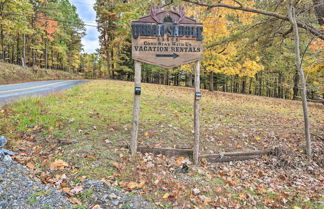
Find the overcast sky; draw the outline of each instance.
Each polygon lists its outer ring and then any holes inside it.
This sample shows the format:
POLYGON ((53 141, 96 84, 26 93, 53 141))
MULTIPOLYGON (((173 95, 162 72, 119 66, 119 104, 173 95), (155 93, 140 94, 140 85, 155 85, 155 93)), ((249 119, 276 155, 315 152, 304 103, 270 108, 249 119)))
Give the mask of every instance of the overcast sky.
MULTIPOLYGON (((96 14, 93 8, 93 6, 96 0, 70 0, 71 3, 77 7, 77 11, 80 17, 85 23, 87 25, 96 25, 96 14)), ((99 46, 99 39, 98 41, 99 34, 96 27, 88 26, 86 26, 86 36, 82 39, 82 43, 84 47, 84 51, 87 53, 94 53, 99 46)))

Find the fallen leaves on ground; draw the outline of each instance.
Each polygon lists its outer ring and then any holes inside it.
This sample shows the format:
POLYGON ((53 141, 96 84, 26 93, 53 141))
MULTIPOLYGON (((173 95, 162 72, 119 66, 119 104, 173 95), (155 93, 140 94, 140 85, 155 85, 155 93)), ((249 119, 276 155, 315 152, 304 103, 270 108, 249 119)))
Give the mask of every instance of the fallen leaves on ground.
POLYGON ((68 167, 68 163, 60 159, 59 160, 55 160, 54 162, 50 164, 50 168, 53 169, 63 170, 64 168, 68 167))
MULTIPOLYGON (((322 204, 321 194, 323 194, 323 154, 324 146, 321 137, 313 137, 314 158, 309 161, 305 156, 302 116, 301 112, 294 111, 301 105, 291 101, 228 94, 204 92, 205 97, 202 102, 201 135, 201 153, 206 154, 263 149, 278 147, 279 153, 248 161, 211 164, 203 160, 200 166, 192 165, 191 160, 185 157, 168 157, 161 155, 141 154, 131 157, 126 149, 119 148, 129 136, 130 122, 123 109, 117 109, 125 106, 114 103, 111 107, 120 114, 104 116, 103 112, 98 115, 94 110, 89 113, 90 101, 95 101, 91 96, 97 84, 89 82, 86 97, 75 91, 75 98, 83 102, 73 107, 74 103, 65 103, 67 96, 63 94, 62 98, 58 98, 57 107, 53 102, 48 105, 46 101, 31 105, 39 107, 41 115, 52 113, 51 117, 60 117, 47 126, 36 122, 24 132, 17 131, 16 127, 23 118, 23 114, 29 115, 28 105, 24 114, 15 112, 9 108, 1 113, 4 121, 2 129, 13 136, 11 143, 13 150, 19 153, 12 158, 31 168, 31 176, 66 193, 74 204, 85 204, 85 200, 78 199, 83 192, 82 185, 85 179, 100 179, 107 185, 142 195, 152 202, 159 208, 285 208, 315 208, 322 204), (63 103, 68 109, 79 108, 74 115, 68 110, 68 115, 61 112, 63 103), (89 116, 85 122, 77 118, 80 113, 89 116), (60 135, 69 134, 73 131, 71 138, 59 137, 60 135), (75 120, 70 122, 70 113, 75 120), (75 123, 80 126, 70 129, 75 123), (52 105, 55 109, 47 109, 52 105)), ((191 105, 187 105, 192 101, 192 90, 186 88, 179 90, 172 87, 161 88, 161 86, 147 85, 148 104, 152 107, 143 117, 139 134, 139 145, 155 147, 174 147, 189 148, 192 144, 192 117, 191 105), (152 115, 164 120, 150 120, 152 115)), ((323 131, 322 114, 322 108, 314 105, 310 109, 312 124, 312 133, 320 136, 323 131)), ((121 89, 119 82, 111 81, 107 86, 112 85, 115 90, 121 89)), ((119 97, 124 97, 128 95, 122 93, 113 101, 118 102, 119 97)), ((107 87, 101 90, 106 95, 107 87)), ((126 83, 126 88, 134 88, 126 83)), ((107 111, 106 106, 100 110, 107 111)), ((96 103, 96 108, 102 104, 96 103)))

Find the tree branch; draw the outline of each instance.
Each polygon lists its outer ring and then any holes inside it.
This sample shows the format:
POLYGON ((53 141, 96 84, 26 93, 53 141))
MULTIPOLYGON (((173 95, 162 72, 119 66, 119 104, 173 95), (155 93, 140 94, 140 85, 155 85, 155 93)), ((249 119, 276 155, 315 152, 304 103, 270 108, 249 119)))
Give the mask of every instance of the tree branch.
POLYGON ((242 3, 236 0, 232 0, 236 3, 239 4, 240 7, 243 7, 242 3))
POLYGON ((213 42, 208 45, 204 46, 209 49, 210 48, 212 48, 216 46, 221 45, 228 42, 232 41, 236 39, 240 36, 256 27, 258 27, 258 26, 263 24, 268 21, 269 21, 273 22, 272 21, 276 20, 276 18, 269 18, 269 19, 261 21, 251 26, 250 26, 246 29, 245 29, 242 31, 236 34, 233 34, 229 37, 223 40, 213 42))
MULTIPOLYGON (((238 6, 234 6, 222 3, 210 4, 208 4, 202 3, 196 0, 182 0, 182 1, 190 3, 209 8, 226 8, 230 9, 243 11, 252 13, 261 14, 263 15, 275 17, 275 18, 287 21, 289 21, 289 18, 286 16, 274 12, 257 9, 244 7, 238 6)), ((305 23, 298 21, 297 22, 298 27, 302 28, 308 31, 317 37, 323 40, 324 40, 324 33, 305 23)))

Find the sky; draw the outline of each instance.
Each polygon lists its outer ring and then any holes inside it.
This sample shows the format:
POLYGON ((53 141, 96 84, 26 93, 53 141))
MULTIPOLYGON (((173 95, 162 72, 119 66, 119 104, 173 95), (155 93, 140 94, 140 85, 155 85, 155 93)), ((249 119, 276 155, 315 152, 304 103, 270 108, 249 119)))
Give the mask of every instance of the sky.
POLYGON ((96 25, 96 14, 93 8, 93 6, 95 2, 95 0, 70 0, 70 1, 73 5, 77 7, 77 11, 80 17, 85 23, 87 25, 93 25, 91 26, 86 26, 86 35, 82 40, 83 47, 85 52, 88 53, 94 53, 99 46, 99 34, 96 27, 92 27, 96 25))

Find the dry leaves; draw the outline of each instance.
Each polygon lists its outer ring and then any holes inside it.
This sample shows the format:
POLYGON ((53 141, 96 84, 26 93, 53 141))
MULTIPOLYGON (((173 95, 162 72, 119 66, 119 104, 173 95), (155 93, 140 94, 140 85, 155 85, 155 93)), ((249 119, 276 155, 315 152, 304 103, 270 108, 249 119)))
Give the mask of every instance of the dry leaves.
POLYGON ((36 168, 34 164, 32 162, 28 162, 26 165, 27 167, 31 169, 35 169, 36 168))
POLYGON ((68 163, 60 159, 59 160, 55 160, 54 162, 50 164, 50 168, 53 169, 63 170, 64 168, 68 167, 68 163))
POLYGON ((111 165, 118 169, 119 171, 121 169, 121 165, 119 163, 115 162, 111 162, 111 165))
POLYGON ((143 188, 143 187, 145 183, 144 181, 140 183, 134 182, 129 182, 127 186, 128 188, 132 190, 135 189, 139 189, 143 188))

